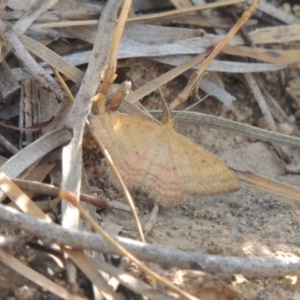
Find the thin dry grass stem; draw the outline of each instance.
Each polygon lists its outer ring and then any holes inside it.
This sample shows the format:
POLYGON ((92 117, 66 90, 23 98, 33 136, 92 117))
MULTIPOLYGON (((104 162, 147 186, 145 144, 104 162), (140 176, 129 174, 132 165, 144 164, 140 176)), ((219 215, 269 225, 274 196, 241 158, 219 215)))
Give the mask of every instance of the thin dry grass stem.
POLYGON ((231 29, 221 42, 215 47, 211 53, 196 72, 192 75, 187 85, 184 89, 174 100, 170 105, 170 110, 172 110, 182 103, 185 102, 191 93, 196 87, 199 80, 207 67, 220 52, 223 48, 229 41, 237 32, 250 18, 256 10, 261 0, 254 0, 252 4, 247 11, 245 11, 241 17, 231 29))
POLYGON ((248 74, 244 74, 246 80, 252 92, 261 111, 270 129, 271 130, 276 132, 277 130, 276 126, 275 121, 271 113, 270 109, 260 88, 254 76, 250 73, 248 74))
POLYGON ((253 172, 245 172, 233 170, 243 185, 271 194, 282 197, 287 199, 296 201, 300 201, 299 188, 295 186, 290 185, 279 182, 260 175, 253 172))
MULTIPOLYGON (((16 178, 12 178, 12 180, 18 187, 27 192, 34 193, 38 193, 47 195, 56 196, 58 193, 60 189, 58 187, 51 185, 34 181, 25 180, 16 178)), ((107 200, 99 197, 95 197, 85 194, 81 193, 80 196, 80 200, 89 203, 102 209, 106 208, 110 205, 109 204, 107 200)))
MULTIPOLYGON (((292 134, 295 136, 300 137, 300 131, 297 126, 297 125, 292 122, 289 118, 285 112, 274 98, 267 90, 262 83, 262 81, 258 79, 258 83, 267 103, 270 106, 270 110, 272 114, 279 123, 285 123, 289 125, 292 130, 290 134, 292 134)), ((282 147, 281 148, 281 152, 284 152, 285 152, 282 147)), ((287 131, 286 134, 288 134, 287 131)), ((281 154, 282 157, 282 153, 281 154)))
POLYGON ((226 1, 221 1, 207 4, 199 6, 196 6, 178 9, 171 11, 159 13, 151 14, 143 16, 132 17, 128 18, 129 23, 130 22, 141 21, 149 20, 171 16, 202 10, 212 8, 222 7, 224 6, 231 5, 239 3, 247 2, 247 0, 230 0, 226 1))
POLYGON ((97 106, 95 113, 100 113, 105 111, 105 99, 107 95, 109 89, 116 77, 115 73, 117 68, 117 57, 119 48, 124 30, 125 24, 127 20, 131 5, 132 0, 124 0, 121 12, 116 26, 113 34, 112 45, 111 53, 109 58, 109 62, 103 76, 102 83, 98 95, 96 96, 97 106))
MULTIPOLYGON (((149 14, 143 16, 129 17, 127 21, 130 22, 134 22, 141 21, 150 20, 172 16, 198 11, 211 8, 216 8, 220 7, 227 6, 239 3, 247 2, 247 0, 227 0, 229 1, 224 1, 211 3, 199 6, 195 6, 191 7, 178 9, 161 13, 149 14)), ((97 20, 78 20, 74 21, 51 22, 39 24, 35 25, 41 29, 50 28, 57 28, 81 26, 97 25, 100 22, 97 20)))
POLYGON ((144 242, 146 241, 140 221, 138 215, 133 199, 126 186, 116 167, 115 166, 113 161, 109 153, 105 148, 101 142, 101 141, 94 133, 93 136, 98 145, 98 146, 105 157, 107 162, 109 165, 113 174, 120 186, 128 202, 135 221, 140 236, 142 241, 144 242))
POLYGON ((137 102, 137 101, 153 91, 157 89, 157 83, 158 81, 161 86, 165 84, 186 71, 196 64, 200 62, 207 56, 206 52, 199 54, 195 57, 185 63, 184 63, 161 75, 155 79, 147 83, 138 89, 130 93, 126 97, 126 101, 133 103, 137 102))
POLYGON ((65 93, 67 94, 69 100, 73 102, 74 102, 75 99, 73 95, 65 82, 57 70, 51 66, 50 67, 52 70, 57 79, 65 93))
POLYGON ((100 22, 97 20, 81 20, 77 21, 71 21, 55 22, 38 24, 36 25, 37 27, 42 29, 49 28, 56 28, 63 27, 63 28, 67 27, 82 26, 96 25, 100 22))
POLYGON ((115 72, 117 67, 117 59, 118 53, 122 38, 125 25, 128 18, 129 13, 131 6, 132 0, 124 0, 124 1, 117 25, 116 25, 113 37, 113 45, 111 55, 111 67, 113 70, 113 72, 115 72))
POLYGON ((294 127, 293 133, 297 136, 299 137, 300 136, 300 132, 298 128, 290 121, 286 113, 281 107, 278 103, 267 90, 264 86, 261 79, 258 79, 257 82, 262 92, 265 97, 267 103, 270 107, 270 110, 272 114, 279 123, 289 123, 290 125, 294 127))
POLYGON ((193 300, 199 300, 199 298, 193 296, 183 291, 147 267, 138 259, 128 251, 113 238, 104 230, 101 227, 96 221, 91 218, 89 214, 88 214, 77 200, 76 196, 72 193, 67 191, 62 190, 58 193, 60 197, 67 200, 75 206, 79 211, 82 217, 88 221, 94 230, 98 233, 104 238, 117 250, 119 254, 128 258, 132 262, 136 264, 142 271, 173 291, 177 293, 186 299, 193 300))
POLYGON ((155 203, 150 215, 147 221, 144 226, 144 230, 147 235, 152 229, 157 220, 158 210, 159 212, 159 206, 155 203))
MULTIPOLYGON (((120 14, 119 19, 114 31, 112 45, 113 45, 110 56, 108 65, 104 73, 101 87, 99 92, 95 99, 97 102, 97 107, 95 113, 100 113, 105 111, 105 100, 109 88, 113 82, 116 76, 117 58, 119 47, 121 42, 122 36, 131 5, 131 0, 125 0, 120 14)), ((145 242, 145 238, 139 218, 135 207, 134 202, 127 188, 113 162, 109 154, 99 139, 93 134, 94 138, 107 161, 110 166, 113 173, 120 185, 128 202, 135 220, 137 227, 141 240, 145 242)))
MULTIPOLYGON (((257 82, 255 77, 250 73, 245 73, 244 76, 252 92, 259 107, 268 126, 268 128, 272 131, 277 132, 277 127, 269 106, 266 101, 265 97, 262 92, 257 82)), ((280 147, 277 145, 272 144, 275 150, 279 155, 280 157, 284 156, 280 147)))

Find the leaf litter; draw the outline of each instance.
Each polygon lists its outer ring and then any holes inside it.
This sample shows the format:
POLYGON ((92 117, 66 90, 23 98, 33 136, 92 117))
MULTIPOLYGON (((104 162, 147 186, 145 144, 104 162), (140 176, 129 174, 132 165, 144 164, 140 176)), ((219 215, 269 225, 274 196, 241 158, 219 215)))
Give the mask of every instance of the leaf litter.
MULTIPOLYGON (((18 177, 22 172, 22 178, 59 185, 66 179, 61 173, 60 157, 53 156, 51 151, 69 141, 71 137, 68 131, 57 131, 55 136, 51 131, 65 123, 71 104, 66 105, 66 96, 53 77, 48 77, 52 72, 48 65, 60 71, 73 93, 76 94, 91 57, 91 46, 98 38, 96 25, 73 25, 74 21, 97 19, 105 7, 97 3, 87 3, 79 1, 50 1, 43 7, 34 7, 34 1, 8 1, 7 6, 1 8, 1 34, 3 41, 2 57, 10 48, 14 53, 2 60, 1 107, 2 122, 21 127, 31 127, 55 117, 52 125, 41 130, 51 133, 43 138, 40 132, 18 134, 10 129, 3 127, 1 140, 3 161, 10 159, 2 169, 9 177, 18 177), (16 44, 5 35, 12 24, 19 39, 16 44), (34 58, 28 65, 22 54, 26 48, 34 58), (40 141, 35 146, 28 148, 32 140, 40 141), (18 52, 17 45, 23 45, 22 51, 18 52), (30 11, 36 14, 24 14, 30 11)), ((263 2, 253 17, 243 28, 253 44, 249 45, 242 36, 236 36, 209 67, 205 79, 217 85, 220 90, 216 99, 211 96, 196 106, 193 110, 256 126, 270 127, 272 123, 278 128, 292 128, 292 133, 298 137, 299 105, 295 98, 299 92, 295 83, 299 75, 296 63, 299 52, 299 16, 296 6, 287 2, 283 6, 263 2), (257 104, 243 74, 251 72, 254 77, 254 84, 267 91, 281 107, 283 115, 279 116, 278 108, 267 101, 266 109, 263 103, 257 104), (231 95, 231 103, 222 102, 222 90, 225 95, 231 95), (289 86, 289 95, 284 91, 289 86)), ((299 246, 296 232, 299 228, 299 203, 243 186, 240 190, 230 195, 204 196, 193 198, 178 206, 165 208, 159 211, 155 224, 147 237, 147 242, 174 249, 227 257, 256 257, 298 260, 299 246)), ((220 40, 234 23, 230 10, 231 6, 156 18, 145 21, 128 21, 118 55, 118 82, 131 79, 134 90, 189 59, 193 55, 199 54, 220 40), (216 24, 203 26, 194 23, 200 16, 216 19, 216 24)), ((280 182, 298 186, 299 175, 286 173, 287 166, 299 166, 299 153, 296 148, 282 147, 193 123, 181 123, 179 116, 174 128, 216 155, 234 170, 253 172, 280 182)), ((292 273, 278 278, 274 275, 264 278, 235 274, 194 270, 183 270, 155 265, 154 269, 186 291, 202 299, 297 299, 300 293, 297 274, 292 273)), ((83 160, 87 181, 81 185, 85 192, 103 190, 101 196, 122 201, 123 196, 108 180, 105 161, 93 145, 89 147, 83 144, 83 160)), ((45 258, 48 251, 47 242, 42 252, 34 239, 25 245, 23 240, 10 248, 11 254, 31 267, 65 286, 67 282, 60 276, 63 269, 45 258), (50 277, 47 268, 55 271, 50 277)), ((12 271, 3 267, 0 274, 2 297, 25 295, 22 299, 41 296, 45 293, 12 271), (31 294, 24 293, 24 286, 29 286, 31 294)), ((95 209, 89 208, 97 219, 111 227, 115 224, 114 234, 136 239, 137 232, 130 213, 120 210, 111 210, 95 213, 95 209)), ((172 1, 166 6, 143 1, 134 1, 132 8, 133 17, 180 9, 193 5, 188 1, 172 1)), ((191 74, 187 72, 160 87, 167 100, 174 99, 184 87, 191 74)), ((142 104, 149 109, 164 109, 158 88, 142 99, 142 104)), ((143 222, 147 220, 152 205, 144 195, 136 195, 135 199, 143 222)), ((79 292, 92 299, 91 289, 85 276, 80 275, 85 282, 78 287, 79 292)), ((62 218, 58 207, 47 213, 57 222, 62 218)), ((122 283, 119 289, 126 297, 132 296, 131 288, 122 283)), ((1 231, 4 237, 16 233, 16 227, 6 227, 1 231)), ((143 276, 131 266, 126 270, 143 281, 143 276)), ((192 94, 187 103, 182 104, 180 109, 185 109, 197 100, 192 94)), ((29 195, 36 200, 50 201, 41 193, 29 195)), ((236 14, 240 15, 246 8, 241 4, 235 4, 236 14)), ((213 93, 215 89, 203 88, 206 93, 213 93)), ((206 94, 199 90, 201 98, 206 94)), ((86 135, 85 141, 92 143, 86 135)), ((144 294, 140 289, 134 292, 144 294)))

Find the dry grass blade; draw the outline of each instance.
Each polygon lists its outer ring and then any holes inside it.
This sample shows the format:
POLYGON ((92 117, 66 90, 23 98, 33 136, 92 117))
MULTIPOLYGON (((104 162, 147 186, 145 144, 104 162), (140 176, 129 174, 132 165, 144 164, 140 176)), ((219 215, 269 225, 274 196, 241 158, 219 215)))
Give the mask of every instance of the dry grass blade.
POLYGON ((0 20, 0 32, 2 39, 6 41, 6 42, 10 48, 22 63, 23 65, 27 67, 28 72, 35 78, 45 86, 50 89, 53 93, 55 95, 62 101, 66 98, 61 88, 53 78, 42 69, 32 57, 21 42, 16 34, 12 29, 7 27, 7 26, 4 22, 0 20))
POLYGON ((51 66, 55 68, 71 80, 76 83, 80 83, 83 78, 83 72, 64 60, 56 53, 40 43, 29 37, 25 35, 20 35, 19 37, 22 42, 27 49, 27 50, 36 55, 51 66))
POLYGON ((84 273, 96 287, 97 287, 100 294, 106 298, 104 299, 113 300, 122 300, 122 297, 116 292, 113 289, 104 278, 100 275, 97 267, 96 266, 94 261, 83 253, 82 251, 76 250, 71 250, 67 249, 67 252, 69 256, 73 261, 84 273))
POLYGON ((245 77, 248 84, 259 106, 262 113, 265 118, 269 128, 273 131, 277 131, 275 122, 269 108, 257 83, 253 75, 251 74, 245 74, 245 77))
MULTIPOLYGON (((113 31, 114 27, 113 24, 110 24, 109 31, 102 28, 107 28, 108 20, 109 19, 116 14, 114 3, 108 5, 107 12, 103 17, 102 22, 99 27, 100 32, 99 37, 101 36, 102 40, 99 38, 94 47, 94 60, 90 64, 85 76, 84 84, 82 84, 78 93, 71 111, 66 122, 66 126, 73 129, 75 137, 73 139, 71 144, 65 148, 65 157, 63 160, 65 164, 70 159, 76 157, 76 165, 74 162, 68 165, 75 168, 74 171, 68 170, 67 174, 72 174, 72 178, 69 177, 70 183, 65 185, 66 188, 70 188, 72 190, 77 190, 79 185, 80 176, 75 176, 74 174, 80 175, 81 169, 81 164, 78 164, 78 158, 81 156, 77 149, 81 142, 84 125, 91 104, 90 100, 95 93, 100 79, 101 73, 106 67, 111 41, 111 37, 108 35, 113 31), (105 57, 103 50, 103 38, 106 37, 106 42, 107 52, 105 57), (96 59, 100 53, 100 48, 101 50, 102 60, 96 59), (83 103, 88 100, 88 106, 83 103), (101 31, 101 30, 105 30, 104 36, 101 31), (78 116, 81 116, 78 123, 78 116)), ((64 180, 66 183, 67 179, 64 180)))
POLYGON ((222 52, 226 53, 227 54, 239 56, 252 58, 271 63, 282 64, 287 64, 296 62, 298 60, 298 56, 299 54, 298 50, 281 50, 275 49, 269 50, 258 48, 254 48, 239 46, 226 45, 223 49, 222 52))
POLYGON ((245 185, 265 192, 292 200, 300 201, 300 189, 297 187, 278 182, 252 172, 247 172, 235 171, 241 183, 245 185))
MULTIPOLYGON (((1 85, 1 89, 2 97, 5 98, 12 94, 13 93, 21 87, 15 77, 12 73, 11 70, 5 60, 1 63, 0 70, 3 75, 3 82, 1 85)), ((2 39, 0 39, 0 45, 1 47, 1 43, 2 39)), ((0 53, 1 55, 1 51, 0 49, 0 53)))
POLYGON ((8 197, 23 211, 27 213, 29 213, 45 221, 49 222, 52 220, 42 212, 39 208, 19 187, 15 185, 11 179, 2 171, 0 171, 0 183, 2 191, 5 192, 8 197))
MULTIPOLYGON (((179 122, 184 122, 184 123, 193 121, 197 124, 209 125, 211 127, 216 128, 237 134, 245 136, 263 141, 289 145, 299 147, 300 145, 300 140, 298 137, 281 134, 276 132, 272 132, 267 130, 244 124, 205 114, 192 112, 186 112, 174 111, 173 113, 176 117, 176 114, 180 113, 175 120, 179 122)), ((156 114, 162 113, 160 111, 158 112, 152 112, 156 114)))
POLYGON ((26 277, 37 284, 41 287, 64 299, 69 300, 84 300, 85 298, 75 295, 70 292, 65 288, 50 280, 41 274, 35 271, 26 265, 22 263, 17 259, 0 248, 0 261, 22 275, 26 277))
MULTIPOLYGON (((18 34, 23 34, 42 12, 45 11, 53 6, 57 1, 58 0, 45 0, 47 1, 42 1, 34 3, 33 4, 33 5, 29 7, 25 14, 23 14, 19 20, 13 25, 13 30, 18 34)), ((1 61, 4 59, 9 52, 9 49, 7 45, 4 45, 1 55, 1 61)))
POLYGON ((300 24, 300 20, 298 16, 298 18, 289 12, 287 11, 282 10, 271 3, 268 3, 263 1, 259 7, 258 10, 262 11, 267 14, 270 15, 276 19, 280 20, 285 23, 288 24, 300 24))
MULTIPOLYGON (((286 68, 286 65, 282 64, 260 63, 247 63, 231 61, 215 60, 208 66, 207 71, 221 72, 236 73, 247 73, 252 72, 250 73, 273 71, 281 70, 286 68)), ((191 59, 192 55, 179 55, 181 56, 175 55, 177 56, 158 58, 153 60, 173 66, 177 66, 191 59)), ((201 64, 197 64, 192 67, 192 69, 198 69, 201 64)))
MULTIPOLYGON (((32 144, 20 151, 5 163, 1 168, 8 176, 12 177, 16 177, 33 163, 54 149, 60 146, 69 141, 70 141, 71 137, 69 130, 62 128, 51 132, 34 142, 32 144)), ((1 199, 3 196, 3 192, 1 192, 1 199)))
MULTIPOLYGON (((65 122, 65 127, 72 129, 73 135, 70 143, 63 148, 62 157, 62 188, 73 191, 79 194, 81 184, 82 160, 82 152, 81 143, 87 116, 90 110, 92 97, 95 95, 103 72, 106 68, 110 53, 114 23, 110 21, 116 19, 117 13, 117 9, 121 4, 121 0, 109 1, 104 9, 100 19, 97 38, 93 48, 91 60, 71 110, 65 122)), ((79 214, 78 210, 65 201, 62 201, 62 224, 64 227, 76 229, 79 227, 79 214)), ((69 282, 75 282, 76 278, 76 268, 74 264, 68 261, 66 265, 68 278, 69 282)))

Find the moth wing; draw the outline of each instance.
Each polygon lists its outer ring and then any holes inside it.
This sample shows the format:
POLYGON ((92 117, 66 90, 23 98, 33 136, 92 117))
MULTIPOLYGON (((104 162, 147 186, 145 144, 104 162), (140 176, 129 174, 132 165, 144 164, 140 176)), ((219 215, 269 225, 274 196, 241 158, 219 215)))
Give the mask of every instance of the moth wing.
POLYGON ((175 134, 171 142, 172 151, 175 158, 176 165, 184 190, 188 193, 204 195, 210 195, 222 193, 227 193, 239 189, 240 185, 236 176, 230 168, 218 158, 208 151, 204 149, 178 133, 174 132, 175 134))
POLYGON ((130 186, 139 185, 142 181, 151 164, 154 153, 154 146, 158 125, 150 122, 121 114, 113 113, 111 114, 100 114, 91 118, 91 127, 93 134, 99 138, 109 153, 113 160, 116 167, 125 183, 130 186))

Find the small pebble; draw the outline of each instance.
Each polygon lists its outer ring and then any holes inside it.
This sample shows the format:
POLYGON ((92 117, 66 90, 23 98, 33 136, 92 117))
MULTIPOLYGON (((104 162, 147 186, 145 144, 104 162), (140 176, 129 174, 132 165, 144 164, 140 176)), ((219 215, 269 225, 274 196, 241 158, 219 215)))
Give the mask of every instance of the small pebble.
POLYGON ((291 11, 291 7, 290 3, 284 3, 282 7, 284 11, 290 13, 291 11))
POLYGON ((16 300, 27 300, 34 299, 35 293, 36 295, 37 290, 33 288, 29 288, 28 286, 24 286, 17 288, 14 292, 14 296, 16 300))
POLYGON ((234 139, 235 143, 240 144, 246 139, 242 136, 238 136, 238 135, 234 137, 234 139))
POLYGON ((276 124, 276 125, 278 132, 286 135, 292 135, 294 131, 294 130, 293 126, 288 123, 280 123, 276 124))

